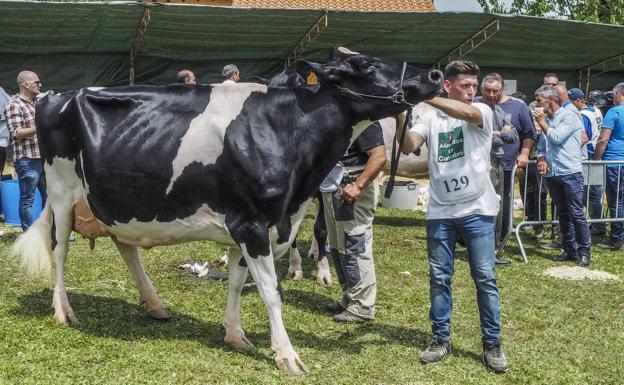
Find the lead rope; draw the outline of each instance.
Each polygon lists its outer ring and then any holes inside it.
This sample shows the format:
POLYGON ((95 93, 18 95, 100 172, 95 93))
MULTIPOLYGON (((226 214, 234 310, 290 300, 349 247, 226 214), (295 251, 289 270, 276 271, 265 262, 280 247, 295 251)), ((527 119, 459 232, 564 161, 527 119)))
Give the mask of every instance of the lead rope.
MULTIPOLYGON (((410 107, 407 111, 404 124, 398 143, 398 149, 397 146, 396 140, 393 140, 393 145, 391 157, 391 162, 390 177, 387 184, 384 195, 385 199, 389 199, 393 191, 395 183, 395 179, 398 168, 399 159, 403 146, 408 123, 411 120, 412 110, 410 107)), ((399 117, 397 115, 396 120, 396 128, 398 131, 400 125, 399 121, 399 117)))

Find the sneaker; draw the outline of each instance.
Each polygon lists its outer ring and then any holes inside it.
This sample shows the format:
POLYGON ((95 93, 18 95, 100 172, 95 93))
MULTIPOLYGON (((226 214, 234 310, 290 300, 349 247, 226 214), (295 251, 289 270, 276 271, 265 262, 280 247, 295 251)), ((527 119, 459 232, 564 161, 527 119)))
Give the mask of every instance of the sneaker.
POLYGON ((488 346, 484 345, 483 350, 483 359, 485 364, 487 368, 497 373, 503 373, 507 371, 508 367, 508 363, 503 351, 501 344, 498 342, 488 346))
POLYGON ((344 311, 334 316, 333 319, 335 322, 346 323, 363 323, 369 321, 371 321, 371 319, 367 319, 354 314, 346 310, 344 310, 344 311))
POLYGON ((562 262, 577 261, 577 259, 576 255, 564 251, 559 257, 557 257, 553 258, 553 261, 558 262, 562 262))
POLYGON ((325 307, 326 310, 333 313, 337 313, 341 312, 345 310, 345 306, 344 308, 341 303, 337 302, 331 302, 333 303, 326 304, 325 307))
POLYGON ((500 257, 495 257, 495 265, 498 266, 506 266, 511 264, 511 261, 506 259, 498 258, 500 257))
POLYGON ((593 237, 594 236, 598 237, 606 235, 606 231, 605 229, 601 229, 591 228, 590 226, 590 233, 593 237))
POLYGON ((555 240, 550 243, 541 245, 541 248, 549 250, 557 250, 562 248, 562 244, 560 241, 556 240, 555 240))
POLYGON ((425 364, 430 364, 435 363, 440 361, 451 353, 451 347, 449 341, 440 341, 434 338, 430 343, 426 350, 421 353, 420 357, 420 361, 425 364))
POLYGON ((624 250, 624 240, 616 240, 611 239, 605 244, 602 243, 597 245, 600 247, 612 250, 620 250, 618 251, 624 250))

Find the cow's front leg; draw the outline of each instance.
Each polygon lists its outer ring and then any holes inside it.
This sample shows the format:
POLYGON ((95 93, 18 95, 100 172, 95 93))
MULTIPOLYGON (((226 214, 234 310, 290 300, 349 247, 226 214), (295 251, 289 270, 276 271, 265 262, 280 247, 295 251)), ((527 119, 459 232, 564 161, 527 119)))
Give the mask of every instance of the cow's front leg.
POLYGON ((149 316, 155 319, 162 320, 167 320, 172 317, 170 312, 165 308, 157 295, 155 290, 151 282, 144 269, 138 254, 138 250, 137 246, 132 246, 119 242, 113 237, 114 242, 136 283, 141 299, 146 305, 146 311, 149 316))
POLYGON ((299 375, 309 371, 292 346, 283 323, 281 309, 282 305, 281 294, 281 289, 278 282, 268 235, 268 231, 261 231, 262 226, 254 226, 244 234, 244 241, 239 244, 251 274, 255 281, 259 292, 268 311, 271 334, 271 346, 276 354, 275 359, 277 367, 284 372, 299 375))
POLYGON ((241 293, 248 274, 248 269, 243 259, 240 249, 236 248, 231 248, 228 253, 229 258, 228 271, 228 298, 223 323, 226 333, 224 340, 225 345, 237 350, 248 350, 255 347, 246 336, 242 328, 240 318, 240 303, 241 293))

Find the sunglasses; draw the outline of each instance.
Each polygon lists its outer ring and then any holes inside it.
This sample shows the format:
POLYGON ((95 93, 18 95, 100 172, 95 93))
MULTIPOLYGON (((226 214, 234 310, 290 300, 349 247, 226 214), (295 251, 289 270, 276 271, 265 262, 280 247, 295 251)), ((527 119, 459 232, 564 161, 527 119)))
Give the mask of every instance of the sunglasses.
POLYGON ((43 86, 42 85, 42 82, 38 80, 36 81, 28 81, 21 84, 24 84, 33 83, 37 85, 39 87, 43 86))

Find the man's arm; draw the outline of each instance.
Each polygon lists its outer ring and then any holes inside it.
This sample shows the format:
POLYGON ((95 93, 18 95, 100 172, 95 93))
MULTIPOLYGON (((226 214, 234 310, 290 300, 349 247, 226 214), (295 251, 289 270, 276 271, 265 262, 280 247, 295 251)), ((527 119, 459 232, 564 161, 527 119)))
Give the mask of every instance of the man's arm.
POLYGON ((597 140, 597 144, 592 159, 597 161, 601 160, 610 138, 612 132, 612 128, 604 127, 601 130, 601 131, 597 140))
POLYGON ((483 126, 483 117, 480 109, 474 106, 459 101, 446 98, 436 97, 432 99, 424 102, 439 109, 451 117, 469 122, 479 126, 483 126))
POLYGON ((368 151, 369 157, 365 168, 355 181, 342 188, 341 193, 342 198, 348 203, 353 203, 360 195, 363 189, 371 183, 377 176, 387 161, 387 157, 384 144, 379 146, 375 147, 368 151))
MULTIPOLYGON (((422 146, 424 142, 424 140, 422 136, 414 132, 407 131, 405 134, 403 147, 402 148, 402 153, 406 155, 412 153, 422 146)), ((401 113, 398 118, 399 120, 399 127, 396 132, 394 140, 398 142, 404 127, 405 119, 405 114, 401 113)))
POLYGON ((520 128, 519 133, 521 141, 521 148, 516 160, 517 165, 522 168, 526 167, 528 163, 531 151, 536 142, 536 129, 534 124, 534 120, 528 107, 523 102, 520 108, 520 128))
POLYGON ((18 106, 14 103, 10 103, 6 109, 6 123, 10 133, 12 137, 17 139, 22 140, 35 135, 37 131, 36 132, 36 127, 32 127, 24 128, 24 120, 20 110, 18 106))

